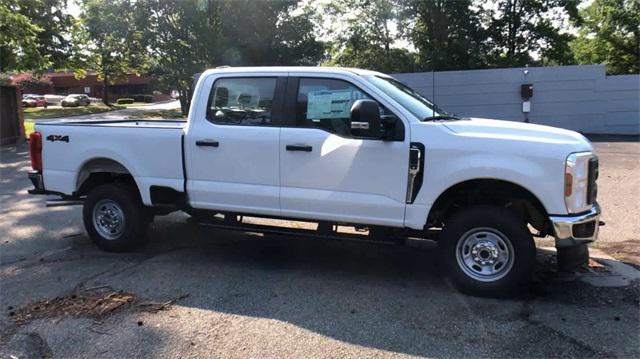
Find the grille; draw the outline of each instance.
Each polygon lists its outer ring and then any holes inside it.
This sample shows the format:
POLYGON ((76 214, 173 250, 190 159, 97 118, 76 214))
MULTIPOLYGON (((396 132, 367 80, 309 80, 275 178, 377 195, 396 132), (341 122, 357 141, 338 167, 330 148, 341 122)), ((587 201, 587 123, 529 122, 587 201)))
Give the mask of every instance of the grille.
POLYGON ((596 181, 598 177, 599 173, 598 157, 594 157, 589 160, 588 167, 588 176, 587 199, 587 204, 593 204, 596 202, 597 192, 597 185, 596 181))

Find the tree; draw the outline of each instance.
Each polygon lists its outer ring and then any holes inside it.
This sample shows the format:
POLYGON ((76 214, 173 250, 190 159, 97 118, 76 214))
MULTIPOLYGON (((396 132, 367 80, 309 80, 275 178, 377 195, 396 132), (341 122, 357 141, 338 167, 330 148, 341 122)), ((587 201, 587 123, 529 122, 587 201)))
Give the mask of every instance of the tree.
POLYGON ((499 67, 522 66, 529 64, 543 63, 566 64, 572 62, 568 45, 573 36, 563 30, 563 21, 567 18, 575 20, 579 19, 577 7, 578 2, 574 0, 498 0, 494 9, 487 10, 488 45, 490 49, 488 53, 488 65, 499 67), (543 61, 537 61, 534 56, 538 57, 543 61))
POLYGON ((186 114, 189 109, 195 74, 203 71, 211 62, 216 60, 217 54, 223 51, 219 46, 219 20, 217 3, 208 2, 204 8, 199 1, 163 0, 140 0, 138 10, 137 21, 147 25, 143 34, 143 42, 150 50, 153 59, 151 73, 158 78, 159 84, 175 89, 179 92, 182 112, 186 114))
POLYGON ((20 13, 30 19, 30 21, 41 29, 37 34, 37 46, 39 53, 46 57, 49 63, 49 67, 57 69, 67 67, 69 54, 71 49, 70 38, 70 33, 73 22, 73 17, 66 12, 67 0, 20 0, 20 13))
POLYGON ((315 38, 313 25, 309 18, 309 14, 303 11, 294 11, 297 5, 296 1, 261 1, 237 0, 233 1, 195 0, 139 0, 137 4, 141 23, 147 24, 143 37, 143 42, 150 50, 153 56, 153 72, 164 86, 171 85, 179 91, 182 111, 186 114, 190 105, 190 99, 193 89, 193 75, 210 67, 225 65, 263 66, 268 65, 317 65, 324 52, 324 45, 315 38))
POLYGON ((37 36, 43 29, 36 25, 27 17, 19 13, 20 7, 17 0, 0 0, 0 72, 31 70, 42 69, 48 65, 47 59, 39 52, 38 47, 37 36))
POLYGON ((50 67, 57 68, 66 67, 70 49, 69 38, 69 32, 72 21, 71 16, 65 12, 66 0, 0 0, 0 71, 33 71, 38 72, 50 67))
POLYGON ((596 0, 580 12, 583 19, 583 25, 579 30, 579 36, 571 44, 576 61, 581 64, 605 63, 608 74, 636 74, 640 72, 640 3, 636 0, 596 0))
POLYGON ((479 68, 485 66, 485 54, 486 50, 485 43, 487 34, 482 26, 479 11, 471 8, 471 0, 410 0, 405 2, 405 15, 415 17, 408 31, 408 36, 418 51, 417 61, 420 68, 431 70, 447 70, 479 68))
POLYGON ((109 85, 126 78, 131 72, 138 73, 146 68, 146 52, 141 41, 142 34, 137 27, 134 16, 135 2, 127 0, 83 0, 80 22, 76 23, 74 30, 74 66, 79 76, 86 75, 85 69, 91 69, 96 71, 98 78, 103 84, 102 96, 104 104, 109 104, 108 97, 108 89, 109 85))
POLYGON ((408 50, 394 46, 402 39, 401 4, 399 0, 336 0, 318 9, 326 15, 321 19, 320 24, 337 24, 328 33, 334 38, 331 60, 326 64, 353 67, 361 67, 388 73, 412 71, 415 67, 415 55, 408 50))
POLYGON ((316 39, 314 25, 310 19, 311 14, 303 9, 298 9, 297 1, 285 0, 269 1, 233 0, 223 2, 221 29, 223 39, 227 50, 221 59, 225 64, 234 65, 251 65, 255 66, 278 65, 317 65, 324 54, 325 50, 324 44, 316 39))

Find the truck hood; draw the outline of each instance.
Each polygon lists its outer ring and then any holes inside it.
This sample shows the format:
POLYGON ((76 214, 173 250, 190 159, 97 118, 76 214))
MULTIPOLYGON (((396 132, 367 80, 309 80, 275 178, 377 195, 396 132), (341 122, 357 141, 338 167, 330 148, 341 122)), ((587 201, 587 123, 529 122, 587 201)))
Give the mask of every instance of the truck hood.
POLYGON ((582 135, 574 131, 548 126, 510 121, 485 119, 481 118, 471 118, 456 121, 442 122, 443 125, 451 131, 458 135, 467 137, 492 139, 499 140, 507 140, 519 142, 527 142, 542 143, 550 145, 562 145, 569 148, 573 151, 591 151, 592 147, 589 141, 582 135))

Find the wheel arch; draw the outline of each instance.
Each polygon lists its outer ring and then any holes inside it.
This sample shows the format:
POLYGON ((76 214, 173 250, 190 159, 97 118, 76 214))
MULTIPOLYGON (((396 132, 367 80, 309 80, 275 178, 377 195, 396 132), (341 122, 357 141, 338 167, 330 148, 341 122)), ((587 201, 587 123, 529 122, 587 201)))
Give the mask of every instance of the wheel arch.
POLYGON ((525 221, 540 231, 545 231, 548 216, 548 212, 538 197, 532 191, 521 185, 506 180, 491 178, 476 178, 457 183, 449 187, 439 195, 430 209, 427 218, 427 227, 442 224, 449 217, 458 210, 472 205, 485 204, 499 205, 514 211, 525 221))
POLYGON ((140 190, 132 173, 128 168, 118 161, 107 157, 95 157, 84 162, 79 171, 76 179, 75 190, 75 196, 81 196, 86 195, 92 189, 99 185, 107 183, 122 182, 134 185, 140 195, 140 190))

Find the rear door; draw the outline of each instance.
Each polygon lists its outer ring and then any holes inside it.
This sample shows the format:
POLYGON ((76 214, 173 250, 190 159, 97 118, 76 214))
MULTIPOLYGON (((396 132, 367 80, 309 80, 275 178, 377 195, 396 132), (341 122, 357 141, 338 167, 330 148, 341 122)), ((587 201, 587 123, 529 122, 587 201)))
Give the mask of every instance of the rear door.
POLYGON ((282 100, 287 73, 241 74, 228 73, 207 78, 203 85, 205 89, 210 89, 208 99, 200 98, 193 101, 207 101, 206 111, 194 111, 195 116, 203 117, 189 120, 194 121, 187 134, 185 148, 188 148, 187 173, 188 182, 187 189, 191 204, 195 207, 235 212, 280 215, 279 196, 279 142, 282 100))
MULTIPOLYGON (((358 99, 377 99, 352 80, 341 75, 312 74, 289 77, 285 110, 286 126, 282 127, 280 146, 281 211, 282 216, 403 227, 408 173, 409 145, 409 135, 404 135, 402 140, 384 141, 363 136, 364 131, 351 125, 349 119, 351 105, 358 99)), ((378 100, 382 114, 393 115, 388 107, 378 100)), ((399 117, 398 126, 408 128, 399 117)))

